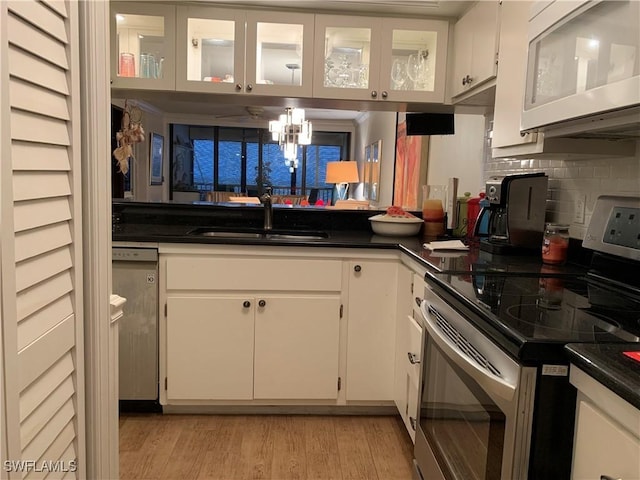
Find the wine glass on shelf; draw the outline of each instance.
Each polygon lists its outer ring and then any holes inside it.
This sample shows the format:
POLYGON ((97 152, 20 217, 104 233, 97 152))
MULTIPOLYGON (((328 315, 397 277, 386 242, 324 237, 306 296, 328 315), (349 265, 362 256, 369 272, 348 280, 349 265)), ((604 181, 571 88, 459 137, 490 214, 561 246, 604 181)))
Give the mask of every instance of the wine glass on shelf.
POLYGON ((392 64, 391 71, 391 77, 393 84, 393 88, 396 90, 401 90, 405 84, 407 79, 407 62, 403 59, 395 58, 392 64))
POLYGON ((409 78, 413 83, 414 89, 420 90, 424 90, 426 89, 429 70, 428 63, 428 50, 420 50, 416 53, 409 55, 407 65, 407 74, 409 78))

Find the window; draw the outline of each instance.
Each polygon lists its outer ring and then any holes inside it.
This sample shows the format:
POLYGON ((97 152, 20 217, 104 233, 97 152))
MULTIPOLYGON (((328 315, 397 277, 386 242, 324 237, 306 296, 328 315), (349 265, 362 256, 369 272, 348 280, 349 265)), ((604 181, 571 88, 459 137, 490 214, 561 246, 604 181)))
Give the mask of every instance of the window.
POLYGON ((185 125, 172 125, 172 180, 171 191, 198 191, 203 199, 207 191, 230 191, 256 196, 260 195, 268 185, 275 194, 295 194, 309 195, 313 189, 325 203, 331 200, 333 185, 325 183, 327 162, 348 158, 350 134, 343 132, 313 132, 312 145, 302 146, 298 149, 299 166, 292 174, 285 164, 279 145, 273 142, 267 129, 224 127, 197 127, 185 125), (191 152, 192 159, 185 159, 185 152, 191 152))

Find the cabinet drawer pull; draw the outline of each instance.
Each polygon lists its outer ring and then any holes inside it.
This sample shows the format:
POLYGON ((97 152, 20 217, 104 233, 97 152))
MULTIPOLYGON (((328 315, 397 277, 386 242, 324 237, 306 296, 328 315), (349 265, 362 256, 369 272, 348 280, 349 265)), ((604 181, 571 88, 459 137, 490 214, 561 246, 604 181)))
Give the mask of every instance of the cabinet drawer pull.
POLYGON ((243 303, 243 307, 245 308, 249 308, 251 306, 251 302, 249 301, 244 301, 243 303))
POLYGON ((260 308, 261 307, 265 307, 266 305, 266 301, 264 300, 259 300, 258 304, 260 308))
POLYGON ((414 431, 416 430, 416 419, 413 417, 409 417, 409 421, 411 426, 414 431))
POLYGON ((601 475, 600 478, 600 480, 622 480, 621 478, 617 478, 606 475, 601 475))
POLYGON ((410 363, 414 365, 420 363, 419 356, 416 354, 409 352, 408 353, 408 358, 410 363))
POLYGON ((354 267, 354 271, 357 273, 361 272, 362 268, 360 265, 355 265, 354 267))
POLYGON ((415 297, 415 301, 418 307, 419 306, 422 304, 422 299, 419 297, 415 297))

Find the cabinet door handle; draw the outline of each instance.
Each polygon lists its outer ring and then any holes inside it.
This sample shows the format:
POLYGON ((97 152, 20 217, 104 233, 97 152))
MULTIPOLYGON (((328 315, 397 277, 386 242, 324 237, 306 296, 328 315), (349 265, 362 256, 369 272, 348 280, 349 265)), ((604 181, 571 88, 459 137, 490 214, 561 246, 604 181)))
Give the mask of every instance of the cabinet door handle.
POLYGON ((245 308, 249 308, 251 306, 251 302, 245 300, 243 303, 243 307, 245 308))
POLYGON ((388 92, 386 91, 382 91, 381 94, 382 98, 387 98, 388 96, 388 92))
POLYGON ((622 480, 621 478, 617 478, 606 475, 601 475, 600 478, 600 480, 622 480))
POLYGON ((251 92, 253 88, 252 84, 248 84, 246 87, 246 90, 249 92, 251 92))
POLYGON ((362 269, 360 265, 355 265, 354 267, 354 271, 357 273, 361 272, 362 269))
POLYGON ((416 354, 409 352, 408 353, 408 359, 411 364, 415 365, 420 363, 419 356, 416 354))
POLYGON ((241 91, 242 89, 242 85, 238 83, 235 86, 235 90, 237 91, 241 91))
POLYGON ((473 79, 471 76, 467 75, 462 79, 462 85, 469 85, 472 83, 473 79))
POLYGON ((376 90, 372 90, 374 91, 371 91, 371 96, 372 98, 376 98, 378 94, 376 90))
POLYGON ((266 305, 266 301, 261 299, 258 303, 259 307, 265 307, 266 305))
POLYGON ((422 299, 418 297, 415 297, 415 301, 418 307, 419 306, 422 304, 422 299))
POLYGON ((416 419, 413 417, 409 417, 409 421, 411 426, 414 431, 416 430, 416 419))

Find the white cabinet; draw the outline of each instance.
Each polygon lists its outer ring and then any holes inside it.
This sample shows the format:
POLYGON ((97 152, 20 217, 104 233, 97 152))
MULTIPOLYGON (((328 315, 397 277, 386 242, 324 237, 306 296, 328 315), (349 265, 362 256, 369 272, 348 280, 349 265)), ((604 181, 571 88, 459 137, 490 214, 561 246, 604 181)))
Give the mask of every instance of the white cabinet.
MULTIPOLYGON (((396 331, 396 358, 395 389, 394 400, 400 414, 411 438, 415 443, 415 435, 418 411, 419 389, 421 372, 423 331, 419 317, 420 313, 415 297, 422 298, 424 294, 424 279, 406 268, 411 283, 410 290, 410 295, 402 299, 398 297, 398 305, 402 302, 405 308, 397 318, 396 331)), ((400 285, 405 274, 402 269, 407 267, 401 267, 399 278, 400 285)))
POLYGON ((111 83, 113 88, 139 88, 155 90, 171 90, 175 88, 175 6, 164 4, 117 2, 111 2, 110 30, 111 44, 111 83))
POLYGON ((239 9, 225 9, 197 6, 177 6, 177 48, 178 58, 176 80, 178 90, 186 91, 284 96, 311 96, 312 86, 313 27, 314 19, 313 14, 281 12, 244 11, 239 9))
POLYGON ((459 19, 454 26, 454 61, 453 74, 450 79, 450 87, 454 103, 462 99, 466 99, 471 92, 476 92, 494 84, 497 71, 500 3, 496 0, 478 2, 459 19))
POLYGON ((338 363, 340 308, 340 296, 336 295, 309 296, 286 296, 266 295, 259 297, 255 323, 254 394, 254 399, 336 399, 338 395, 338 363))
POLYGON ((346 375, 346 400, 392 401, 394 396, 395 328, 398 265, 397 261, 365 259, 349 261, 347 354, 346 375))
POLYGON ((193 254, 161 254, 160 268, 162 297, 166 303, 166 317, 160 328, 161 375, 165 377, 166 390, 161 388, 161 404, 187 404, 191 401, 250 400, 318 400, 337 399, 338 393, 342 268, 342 261, 337 259, 294 257, 269 249, 256 254, 241 248, 235 249, 210 247, 193 254))
POLYGON ((176 295, 170 295, 167 299, 167 363, 167 398, 171 400, 236 400, 253 398, 253 357, 255 300, 249 296, 195 297, 176 295))
POLYGON ((576 404, 576 418, 572 472, 572 479, 578 480, 607 478, 634 479, 640 478, 640 411, 619 397, 581 370, 571 365, 571 381, 578 389, 576 404))
POLYGON ((313 97, 381 101, 411 101, 429 103, 443 103, 444 97, 448 32, 448 22, 441 20, 423 20, 327 15, 317 14, 315 18, 314 74, 313 97))
MULTIPOLYGON (((504 2, 501 8, 501 16, 499 56, 499 80, 496 85, 494 117, 491 144, 494 157, 502 156, 502 148, 536 143, 538 139, 536 133, 520 134, 520 119, 522 111, 524 98, 526 69, 526 59, 528 44, 526 31, 528 24, 529 13, 532 2, 523 1, 521 2, 504 2)), ((532 152, 536 147, 520 148, 521 152, 532 152)), ((512 147, 509 153, 515 152, 512 147)))

